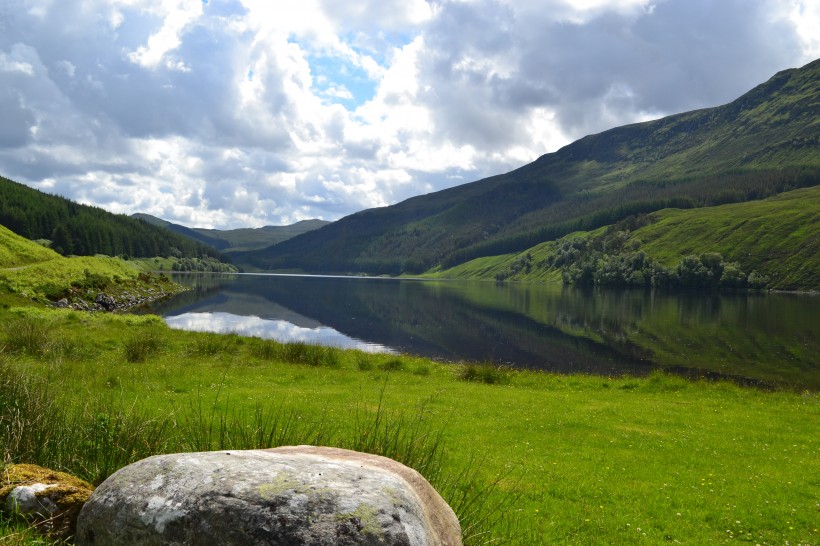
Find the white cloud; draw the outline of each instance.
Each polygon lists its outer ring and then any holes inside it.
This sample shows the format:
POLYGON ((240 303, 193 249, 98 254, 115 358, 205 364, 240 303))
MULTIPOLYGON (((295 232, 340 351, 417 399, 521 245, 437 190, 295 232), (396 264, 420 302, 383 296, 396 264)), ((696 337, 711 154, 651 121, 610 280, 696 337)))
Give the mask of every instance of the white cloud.
POLYGON ((789 20, 794 26, 801 41, 803 49, 803 56, 806 62, 820 57, 820 3, 813 0, 790 1, 791 9, 787 16, 789 20))
POLYGON ((820 7, 807 0, 584 0, 361 1, 303 0, 294 4, 261 0, 64 0, 27 0, 16 7, 0 6, 0 174, 120 213, 145 212, 188 225, 225 228, 286 223, 313 217, 329 219, 513 169, 584 135, 621 124, 729 101, 781 69, 799 66, 820 55, 820 7))
MULTIPOLYGON (((162 0, 157 4, 147 6, 143 9, 163 21, 160 29, 148 37, 146 44, 138 47, 136 51, 129 53, 128 57, 133 62, 147 68, 155 68, 167 53, 177 48, 181 44, 183 31, 202 15, 202 2, 186 0, 162 0)), ((177 65, 171 61, 172 67, 177 65)), ((121 23, 115 16, 115 21, 121 23)))

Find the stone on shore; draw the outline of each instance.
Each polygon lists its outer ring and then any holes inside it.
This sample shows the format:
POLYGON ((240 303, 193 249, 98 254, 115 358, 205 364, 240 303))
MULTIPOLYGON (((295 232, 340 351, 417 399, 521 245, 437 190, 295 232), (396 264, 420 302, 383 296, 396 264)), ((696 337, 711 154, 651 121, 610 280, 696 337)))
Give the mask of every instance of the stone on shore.
POLYGON ((460 526, 454 512, 418 472, 387 458, 340 449, 306 446, 261 450, 188 453, 150 457, 121 469, 99 486, 81 512, 76 537, 76 545, 162 544, 223 545, 278 544, 321 546, 384 545, 427 546, 461 546, 460 526))
POLYGON ((82 507, 93 491, 93 487, 86 482, 68 474, 29 464, 15 464, 4 467, 0 477, 0 508, 9 512, 18 514, 33 521, 35 526, 54 538, 67 538, 74 535, 77 518, 82 507))

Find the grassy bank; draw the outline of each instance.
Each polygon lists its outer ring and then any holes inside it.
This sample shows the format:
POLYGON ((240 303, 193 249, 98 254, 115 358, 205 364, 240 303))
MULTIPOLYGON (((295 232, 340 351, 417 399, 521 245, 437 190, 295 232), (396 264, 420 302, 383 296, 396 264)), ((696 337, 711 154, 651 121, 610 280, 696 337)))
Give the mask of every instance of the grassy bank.
POLYGON ((170 283, 164 276, 151 275, 151 271, 157 270, 156 265, 166 265, 171 259, 159 259, 131 261, 105 256, 64 257, 51 250, 19 236, 0 225, 0 293, 15 294, 32 301, 49 304, 65 298, 67 305, 93 306, 96 296, 102 293, 110 297, 117 307, 132 306, 140 302, 159 298, 179 291, 183 288, 170 283))
POLYGON ((98 482, 124 464, 154 453, 205 449, 265 447, 283 443, 320 443, 386 454, 420 469, 438 487, 466 524, 469 545, 511 535, 513 544, 656 544, 660 543, 711 544, 740 540, 763 544, 818 544, 817 522, 820 511, 820 405, 815 393, 765 392, 723 383, 692 382, 659 373, 643 379, 555 375, 440 363, 407 356, 378 355, 220 335, 171 331, 157 318, 38 310, 7 299, 0 312, 0 441, 7 461, 40 463, 98 482))

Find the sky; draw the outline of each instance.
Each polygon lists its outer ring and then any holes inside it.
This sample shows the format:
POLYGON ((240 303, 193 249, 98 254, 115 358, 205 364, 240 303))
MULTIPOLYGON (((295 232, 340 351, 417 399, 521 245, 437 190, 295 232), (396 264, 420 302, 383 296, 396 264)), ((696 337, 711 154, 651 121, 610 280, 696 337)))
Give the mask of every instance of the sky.
POLYGON ((510 171, 586 135, 622 125, 729 102, 781 70, 800 67, 820 56, 820 2, 813 0, 227 0, 0 0, 0 175, 38 189, 118 213, 147 213, 188 226, 224 229, 288 224, 310 218, 333 220, 363 209, 390 205, 411 197, 510 171))

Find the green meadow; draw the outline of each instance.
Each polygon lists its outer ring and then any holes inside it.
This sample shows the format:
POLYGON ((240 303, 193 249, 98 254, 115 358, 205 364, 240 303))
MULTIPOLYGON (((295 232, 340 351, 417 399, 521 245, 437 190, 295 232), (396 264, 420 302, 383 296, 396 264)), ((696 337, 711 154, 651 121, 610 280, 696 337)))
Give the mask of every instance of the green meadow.
MULTIPOLYGON (((5 462, 30 462, 67 471, 96 483, 125 464, 156 453, 198 450, 255 448, 300 443, 333 445, 388 455, 420 470, 453 506, 464 525, 466 544, 506 542, 513 544, 711 544, 741 541, 756 544, 814 544, 820 542, 820 405, 815 392, 762 391, 723 382, 690 381, 658 373, 645 378, 574 376, 518 371, 477 364, 441 363, 405 355, 374 354, 297 344, 285 345, 259 339, 171 330, 157 317, 45 310, 6 296, 0 310, 0 439, 5 462)), ((36 544, 20 522, 0 520, 1 544, 36 544)))

